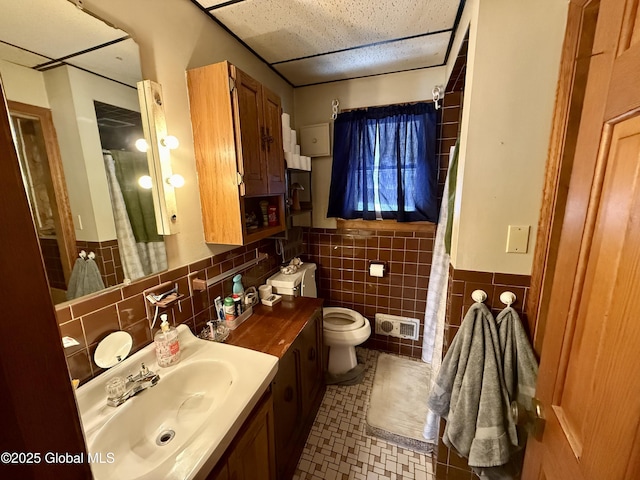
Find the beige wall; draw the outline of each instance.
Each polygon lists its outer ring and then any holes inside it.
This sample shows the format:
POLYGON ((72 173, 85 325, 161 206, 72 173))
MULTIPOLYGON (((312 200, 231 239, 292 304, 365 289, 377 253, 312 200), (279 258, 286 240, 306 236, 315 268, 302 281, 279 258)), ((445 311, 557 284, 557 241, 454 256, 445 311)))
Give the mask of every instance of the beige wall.
POLYGON ((134 111, 140 111, 137 90, 111 81, 72 67, 65 66, 45 72, 44 77, 54 122, 56 126, 77 240, 94 241, 104 241, 116 239, 115 226, 94 105, 94 100, 134 111), (82 219, 82 230, 78 217, 82 219))
POLYGON ((481 0, 467 5, 471 26, 462 124, 461 147, 452 244, 452 264, 457 269, 524 274, 530 274, 542 189, 560 55, 566 19, 567 3, 554 0, 541 0, 534 2, 514 2, 510 0, 481 0), (506 253, 507 226, 511 225, 531 225, 529 249, 527 254, 506 253))
POLYGON ((7 99, 44 108, 49 108, 49 103, 42 73, 0 59, 0 74, 7 99))
POLYGON ((96 0, 84 0, 85 8, 131 34, 139 45, 143 77, 160 83, 163 89, 164 103, 168 132, 180 139, 180 147, 172 152, 172 168, 175 173, 182 174, 186 181, 185 187, 176 190, 180 233, 166 238, 169 266, 174 267, 229 249, 228 247, 205 244, 202 222, 185 76, 185 70, 221 61, 228 60, 281 96, 284 110, 289 112, 293 111, 293 88, 283 80, 209 18, 192 3, 185 0, 112 0, 108 2, 96 0))
MULTIPOLYGON (((303 126, 321 123, 331 123, 330 118, 332 111, 331 103, 334 98, 339 100, 341 109, 345 109, 426 100, 431 100, 433 86, 444 84, 445 74, 445 66, 419 70, 337 82, 299 88, 294 91, 295 107, 295 128, 298 129, 303 126)), ((331 172, 332 157, 317 157, 312 160, 313 226, 319 228, 335 228, 336 224, 335 219, 326 219, 331 172)))

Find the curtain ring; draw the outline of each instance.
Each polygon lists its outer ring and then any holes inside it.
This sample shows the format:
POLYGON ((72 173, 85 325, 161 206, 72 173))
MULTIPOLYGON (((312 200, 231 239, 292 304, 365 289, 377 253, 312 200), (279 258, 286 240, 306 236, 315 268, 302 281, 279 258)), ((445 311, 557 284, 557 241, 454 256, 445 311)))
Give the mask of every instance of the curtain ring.
POLYGON ((336 120, 338 113, 339 104, 339 100, 337 99, 333 99, 332 102, 332 113, 331 118, 332 120, 336 120))

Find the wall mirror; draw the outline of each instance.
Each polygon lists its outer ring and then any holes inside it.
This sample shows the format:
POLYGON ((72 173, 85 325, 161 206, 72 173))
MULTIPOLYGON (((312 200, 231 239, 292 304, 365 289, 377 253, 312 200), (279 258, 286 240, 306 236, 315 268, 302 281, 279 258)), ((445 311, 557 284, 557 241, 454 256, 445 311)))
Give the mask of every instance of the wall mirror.
POLYGON ((23 179, 32 210, 54 303, 59 303, 93 292, 98 288, 115 286, 127 278, 134 280, 168 268, 163 238, 157 233, 146 155, 135 148, 135 141, 143 136, 140 108, 136 83, 141 80, 138 46, 126 33, 110 26, 80 9, 68 0, 32 0, 16 2, 4 2, 0 19, 0 74, 7 98, 23 179), (94 265, 99 273, 87 282, 78 281, 78 275, 95 275, 94 265), (86 251, 84 258, 79 257, 79 251, 86 251))

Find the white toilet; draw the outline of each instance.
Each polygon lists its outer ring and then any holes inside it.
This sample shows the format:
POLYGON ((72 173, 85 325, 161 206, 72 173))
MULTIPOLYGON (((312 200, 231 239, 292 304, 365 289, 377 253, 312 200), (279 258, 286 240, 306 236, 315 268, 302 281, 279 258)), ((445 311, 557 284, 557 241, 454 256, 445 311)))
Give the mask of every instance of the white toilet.
POLYGON ((329 348, 329 355, 328 372, 333 375, 341 375, 356 367, 357 361, 355 347, 365 342, 371 334, 371 329, 369 320, 354 310, 340 307, 324 307, 323 312, 323 322, 324 342, 329 348))
MULTIPOLYGON (((366 341, 371 333, 370 321, 356 311, 340 307, 324 307, 323 312, 323 322, 324 342, 329 348, 328 372, 333 375, 341 375, 356 367, 357 361, 355 347, 366 341)), ((278 273, 272 276, 267 280, 267 284, 272 285, 274 292, 280 294, 317 298, 317 289, 315 279, 316 263, 304 263, 296 273, 288 275, 278 273)))

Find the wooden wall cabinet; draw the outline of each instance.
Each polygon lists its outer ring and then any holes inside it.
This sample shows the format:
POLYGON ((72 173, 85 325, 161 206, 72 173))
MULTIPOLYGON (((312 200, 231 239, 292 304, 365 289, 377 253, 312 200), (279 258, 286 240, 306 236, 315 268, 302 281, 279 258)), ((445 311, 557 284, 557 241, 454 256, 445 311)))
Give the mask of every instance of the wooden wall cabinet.
POLYGON ((222 458, 207 477, 207 480, 276 480, 275 473, 275 458, 273 404, 272 396, 269 392, 262 400, 245 423, 222 458))
POLYGON ((313 316, 281 359, 273 385, 277 479, 290 479, 293 474, 323 397, 325 390, 324 377, 322 317, 320 309, 313 316))
POLYGON ((282 145, 281 108, 280 98, 248 75, 226 61, 186 71, 187 77, 192 125, 205 237, 206 242, 236 245, 243 245, 285 231, 285 179, 284 154, 282 145), (265 200, 276 207, 278 224, 270 226, 262 225, 260 202, 265 200), (260 226, 256 229, 247 227, 246 216, 252 213, 257 216, 260 226))

